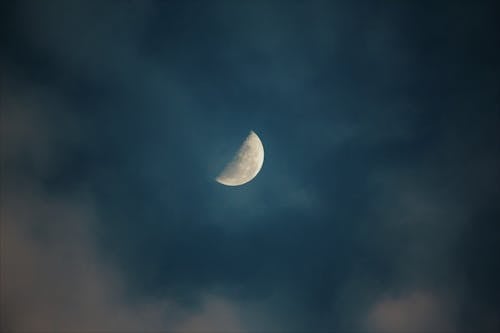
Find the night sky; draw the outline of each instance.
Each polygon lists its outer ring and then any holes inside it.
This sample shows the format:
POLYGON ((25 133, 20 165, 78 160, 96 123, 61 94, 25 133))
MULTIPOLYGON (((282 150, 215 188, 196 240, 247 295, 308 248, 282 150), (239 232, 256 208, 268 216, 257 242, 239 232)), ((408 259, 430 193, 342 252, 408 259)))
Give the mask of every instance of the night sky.
POLYGON ((500 34, 500 14, 493 1, 375 2, 297 1, 141 1, 11 1, 0 9, 1 143, 1 332, 444 332, 500 332, 500 34), (265 163, 256 178, 243 186, 227 187, 214 180, 252 129, 261 137, 265 151, 265 163))

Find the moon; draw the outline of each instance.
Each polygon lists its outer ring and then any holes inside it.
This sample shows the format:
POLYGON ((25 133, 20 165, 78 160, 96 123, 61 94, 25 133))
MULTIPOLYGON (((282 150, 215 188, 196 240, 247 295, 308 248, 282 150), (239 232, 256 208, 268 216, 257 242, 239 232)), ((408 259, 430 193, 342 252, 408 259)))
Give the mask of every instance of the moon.
POLYGON ((237 186, 242 185, 250 181, 258 174, 262 167, 264 160, 264 149, 261 141, 257 134, 251 130, 249 134, 241 145, 234 157, 225 167, 215 180, 219 183, 228 186, 237 186))

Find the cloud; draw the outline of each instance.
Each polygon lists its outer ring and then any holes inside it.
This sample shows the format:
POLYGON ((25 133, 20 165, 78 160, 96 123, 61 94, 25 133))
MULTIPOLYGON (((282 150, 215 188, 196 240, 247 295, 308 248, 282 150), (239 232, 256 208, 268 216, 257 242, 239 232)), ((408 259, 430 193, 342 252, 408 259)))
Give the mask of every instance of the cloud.
POLYGON ((368 316, 367 325, 368 331, 373 332, 399 333, 422 332, 452 332, 454 329, 450 321, 448 310, 440 299, 431 293, 426 291, 418 290, 394 297, 385 297, 374 304, 368 316))
POLYGON ((216 331, 223 332, 242 332, 242 329, 237 308, 231 303, 217 297, 210 295, 208 295, 203 298, 202 309, 199 313, 191 314, 189 319, 178 325, 175 329, 176 332, 190 332, 194 333, 201 332, 212 332, 216 331))
POLYGON ((100 251, 96 241, 96 228, 99 218, 92 193, 83 181, 73 187, 62 192, 51 190, 47 179, 64 169, 68 151, 81 148, 82 142, 81 133, 73 129, 78 120, 65 114, 63 104, 44 98, 51 95, 50 91, 43 90, 44 103, 38 103, 40 89, 26 84, 4 80, 8 83, 2 103, 2 144, 1 231, 0 235, 1 253, 0 306, 2 331, 16 332, 20 331, 53 332, 111 331, 130 332, 145 331, 200 332, 225 330, 232 331, 241 331, 237 308, 233 302, 222 297, 201 290, 196 296, 200 305, 196 308, 184 305, 173 298, 163 297, 152 299, 139 296, 133 297, 125 275, 100 251))
POLYGON ((51 199, 46 195, 1 193, 8 198, 2 214, 1 302, 2 308, 2 329, 11 332, 24 331, 79 332, 83 331, 144 332, 159 331, 185 332, 242 331, 235 304, 220 297, 198 295, 203 300, 198 310, 184 307, 172 299, 165 298, 156 300, 142 299, 128 299, 128 287, 119 272, 111 264, 101 260, 95 250, 91 235, 87 229, 92 223, 91 209, 79 200, 51 199))
POLYGON ((150 304, 130 304, 123 300, 125 292, 122 280, 108 264, 99 261, 87 229, 93 218, 88 207, 79 200, 52 198, 31 188, 29 193, 22 192, 18 193, 7 192, 2 193, 5 199, 2 214, 2 306, 7 312, 6 323, 7 329, 14 331, 75 331, 159 329, 165 327, 162 315, 167 306, 161 302, 150 304))

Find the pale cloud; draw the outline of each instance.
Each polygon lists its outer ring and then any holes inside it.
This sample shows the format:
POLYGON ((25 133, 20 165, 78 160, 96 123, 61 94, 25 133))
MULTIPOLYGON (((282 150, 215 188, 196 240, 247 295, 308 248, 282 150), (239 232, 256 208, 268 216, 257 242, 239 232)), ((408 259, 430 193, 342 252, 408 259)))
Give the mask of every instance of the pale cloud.
POLYGON ((200 293, 201 307, 197 310, 184 307, 174 300, 165 297, 152 300, 127 298, 128 286, 121 272, 110 263, 100 258, 90 231, 96 219, 91 206, 81 199, 70 199, 52 198, 32 188, 30 193, 2 193, 5 199, 2 209, 1 256, 1 287, 2 329, 14 332, 27 331, 76 332, 109 331, 132 332, 143 331, 204 332, 223 331, 238 332, 242 331, 236 304, 220 296, 200 293))
POLYGON ((168 322, 166 314, 170 306, 168 301, 132 303, 125 300, 125 285, 120 275, 109 263, 99 260, 89 231, 94 220, 93 209, 81 199, 65 199, 51 197, 32 186, 29 192, 20 191, 14 192, 2 190, 3 199, 2 216, 1 300, 4 318, 3 327, 10 331, 51 331, 56 332, 117 330, 124 331, 149 330, 162 330, 168 322))
POLYGON ((371 332, 399 333, 422 332, 452 332, 453 330, 451 323, 449 310, 443 301, 428 291, 417 290, 401 295, 393 297, 389 296, 381 299, 375 303, 369 312, 367 322, 367 329, 371 332))

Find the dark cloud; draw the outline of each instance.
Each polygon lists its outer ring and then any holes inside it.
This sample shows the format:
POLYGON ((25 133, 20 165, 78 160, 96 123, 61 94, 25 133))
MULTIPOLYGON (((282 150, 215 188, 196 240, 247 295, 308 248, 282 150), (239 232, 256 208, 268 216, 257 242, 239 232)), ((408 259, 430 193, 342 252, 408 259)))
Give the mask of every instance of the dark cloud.
POLYGON ((7 6, 9 32, 2 44, 2 193, 2 323, 11 330, 48 330, 299 331, 493 331, 497 330, 499 265, 494 254, 498 247, 499 150, 499 52, 493 32, 498 25, 492 5, 483 2, 465 6, 443 2, 430 6, 399 3, 359 7, 327 1, 281 3, 277 1, 239 4, 235 2, 112 2, 19 1, 7 6), (266 159, 260 175, 245 187, 227 188, 212 181, 249 130, 256 130, 265 145, 266 159))
POLYGON ((170 298, 131 297, 122 272, 100 254, 95 234, 99 223, 94 197, 86 181, 79 181, 77 187, 65 188, 62 194, 47 185, 47 180, 57 176, 66 167, 72 151, 84 147, 84 132, 77 130, 78 118, 67 115, 60 104, 52 99, 52 92, 10 80, 5 76, 3 82, 8 84, 2 95, 2 172, 1 279, 2 329, 9 332, 28 331, 55 331, 60 332, 79 331, 144 331, 203 332, 216 330, 241 331, 238 309, 230 302, 208 291, 200 293, 200 308, 188 308, 170 298))

